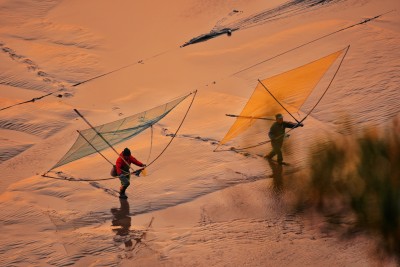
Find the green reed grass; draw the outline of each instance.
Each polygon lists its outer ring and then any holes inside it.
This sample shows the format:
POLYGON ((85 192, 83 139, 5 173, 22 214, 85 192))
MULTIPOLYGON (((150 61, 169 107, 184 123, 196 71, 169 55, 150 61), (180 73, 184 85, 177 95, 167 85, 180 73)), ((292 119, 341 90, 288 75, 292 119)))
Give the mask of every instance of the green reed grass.
POLYGON ((331 141, 317 145, 315 149, 310 152, 310 162, 309 179, 297 184, 298 190, 295 191, 295 205, 297 209, 312 211, 324 216, 326 223, 331 229, 344 231, 348 234, 363 232, 377 240, 377 255, 394 257, 400 264, 400 132, 399 121, 395 121, 393 125, 383 133, 379 134, 376 129, 365 131, 358 137, 347 137, 339 141, 331 141))

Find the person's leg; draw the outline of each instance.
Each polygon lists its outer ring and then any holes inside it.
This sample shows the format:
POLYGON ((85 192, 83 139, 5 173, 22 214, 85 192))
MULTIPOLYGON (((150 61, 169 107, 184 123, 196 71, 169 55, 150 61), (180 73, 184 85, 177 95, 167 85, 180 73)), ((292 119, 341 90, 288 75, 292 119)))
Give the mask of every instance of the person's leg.
POLYGON ((281 149, 283 144, 282 142, 278 140, 279 141, 271 142, 271 145, 272 143, 274 153, 277 155, 277 161, 278 163, 282 163, 283 162, 283 158, 281 149))
POLYGON ((118 193, 120 193, 120 197, 124 197, 125 196, 126 198, 125 192, 128 187, 130 184, 130 178, 129 174, 121 174, 119 177, 119 178, 121 182, 120 192, 118 193))
POLYGON ((277 159, 278 163, 282 163, 283 161, 283 157, 282 152, 280 147, 277 147, 275 150, 277 154, 277 159))
POLYGON ((276 153, 273 142, 271 142, 272 149, 270 153, 266 156, 266 158, 271 159, 276 155, 276 153))
POLYGON ((129 187, 130 183, 130 175, 129 173, 126 177, 127 181, 126 185, 125 190, 129 187))

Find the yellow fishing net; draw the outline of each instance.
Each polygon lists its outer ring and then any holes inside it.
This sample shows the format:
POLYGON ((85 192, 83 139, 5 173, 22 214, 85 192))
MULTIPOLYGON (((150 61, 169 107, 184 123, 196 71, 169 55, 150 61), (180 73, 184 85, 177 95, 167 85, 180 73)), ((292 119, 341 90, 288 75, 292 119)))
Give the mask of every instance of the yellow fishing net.
POLYGON ((287 114, 284 108, 291 113, 297 112, 316 86, 321 79, 335 61, 345 50, 341 50, 302 66, 263 80, 258 83, 253 93, 240 114, 225 136, 220 142, 221 146, 245 131, 261 118, 264 118, 271 121, 271 123, 275 120, 274 115, 278 113, 287 114))

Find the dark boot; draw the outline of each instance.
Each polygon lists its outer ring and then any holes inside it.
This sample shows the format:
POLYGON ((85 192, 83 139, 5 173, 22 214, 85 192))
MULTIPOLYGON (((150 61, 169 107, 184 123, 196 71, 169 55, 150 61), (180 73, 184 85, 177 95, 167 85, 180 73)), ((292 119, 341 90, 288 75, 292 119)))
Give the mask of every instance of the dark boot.
POLYGON ((126 199, 128 198, 125 193, 125 190, 128 188, 125 186, 121 186, 120 189, 119 195, 120 193, 119 198, 126 199))
POLYGON ((263 157, 268 160, 272 160, 272 159, 275 155, 275 154, 272 150, 270 153, 263 157))

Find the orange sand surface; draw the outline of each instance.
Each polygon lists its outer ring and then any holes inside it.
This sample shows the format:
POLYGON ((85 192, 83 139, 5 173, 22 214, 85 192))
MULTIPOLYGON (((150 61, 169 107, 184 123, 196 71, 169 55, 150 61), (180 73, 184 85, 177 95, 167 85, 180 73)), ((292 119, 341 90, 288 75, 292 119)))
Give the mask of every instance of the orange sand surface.
MULTIPOLYGON (((310 6, 304 1, 227 0, 223 1, 197 0, 156 1, 0 0, 0 109, 56 91, 55 95, 0 111, 0 266, 343 266, 394 266, 392 262, 382 263, 374 257, 374 242, 361 235, 353 240, 342 240, 332 232, 319 230, 315 222, 291 211, 286 204, 289 197, 285 188, 291 181, 291 173, 309 167, 306 155, 315 142, 344 134, 352 128, 356 131, 368 126, 384 127, 400 113, 400 52, 400 2, 396 0, 334 0, 310 6), (224 114, 239 114, 260 79, 266 78, 307 63, 349 46, 350 50, 331 88, 301 129, 293 131, 284 148, 285 160, 292 165, 277 169, 256 154, 269 153, 270 145, 261 146, 254 154, 213 151, 235 120, 224 114), (147 171, 147 176, 132 178, 126 202, 117 197, 118 179, 108 180, 111 165, 98 155, 92 155, 57 168, 75 181, 42 177, 68 150, 78 136, 77 131, 88 127, 72 110, 77 108, 95 126, 143 111, 198 89, 194 103, 178 135, 166 151, 147 171), (226 26, 238 26, 231 36, 224 35, 179 48, 191 39, 226 26), (258 65, 254 65, 319 37, 392 10, 377 19, 316 41, 258 65), (81 84, 78 83, 115 70, 117 71, 81 84), (350 118, 350 126, 343 122, 350 118)), ((190 103, 189 98, 154 126, 153 144, 149 130, 115 147, 119 151, 130 146, 135 157, 144 162, 155 157, 167 144, 180 123, 190 103)), ((103 154, 114 162, 118 156, 109 148, 103 154)))

